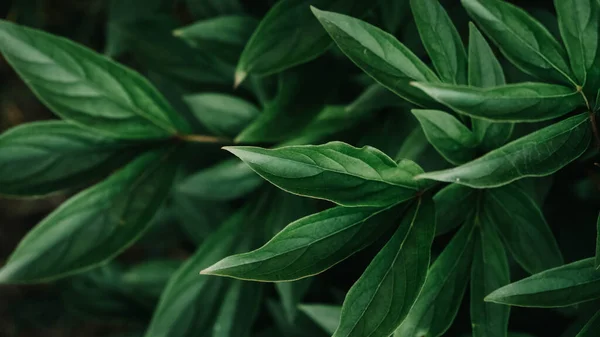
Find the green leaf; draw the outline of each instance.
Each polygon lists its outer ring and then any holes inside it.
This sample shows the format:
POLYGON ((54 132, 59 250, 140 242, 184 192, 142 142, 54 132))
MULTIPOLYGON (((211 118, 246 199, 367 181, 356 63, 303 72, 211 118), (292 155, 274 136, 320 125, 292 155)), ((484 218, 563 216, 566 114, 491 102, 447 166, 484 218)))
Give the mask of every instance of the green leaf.
POLYGON ((597 234, 596 237, 596 252, 595 263, 596 269, 599 269, 600 267, 600 214, 599 214, 596 225, 597 234))
POLYGON ((501 241, 490 227, 488 223, 482 223, 485 219, 479 219, 477 214, 474 220, 480 229, 480 234, 475 245, 475 257, 472 264, 471 275, 471 298, 470 309, 473 337, 504 337, 507 333, 510 312, 510 308, 492 303, 488 303, 484 302, 484 297, 491 292, 509 283, 510 281, 508 260, 501 241))
POLYGON ((435 211, 432 199, 419 199, 406 213, 396 232, 384 247, 376 256, 359 279, 352 287, 348 293, 343 304, 340 324, 333 337, 352 337, 356 336, 387 337, 391 335, 408 314, 419 294, 425 281, 430 259, 430 250, 435 230, 435 211))
POLYGON ((476 154, 477 141, 471 131, 457 119, 453 116, 440 110, 421 110, 413 109, 412 112, 420 123, 430 144, 449 162, 456 165, 460 165, 473 159, 476 154))
POLYGON ((598 333, 600 333, 600 311, 594 315, 584 327, 577 335, 576 337, 591 337, 598 336, 598 333))
POLYGON ((190 176, 177 185, 178 191, 189 196, 205 200, 223 201, 236 199, 250 193, 261 185, 263 180, 258 176, 244 163, 236 160, 227 160, 190 176))
POLYGON ((236 136, 254 120, 260 113, 256 106, 240 98, 224 94, 214 93, 203 93, 193 95, 185 96, 184 100, 187 104, 195 117, 212 132, 215 134, 232 138, 236 136))
POLYGON ((499 188, 486 190, 482 212, 486 222, 493 224, 502 238, 506 247, 515 259, 527 272, 534 274, 563 264, 563 259, 557 243, 541 211, 535 201, 523 190, 517 185, 511 184, 499 188))
POLYGON ((357 0, 283 0, 277 2, 264 17, 250 39, 243 52, 238 63, 235 77, 236 84, 241 83, 248 74, 252 74, 264 76, 280 72, 296 65, 304 63, 316 58, 327 50, 332 43, 310 11, 310 5, 334 11, 347 13, 351 15, 363 15, 374 3, 357 0))
POLYGON ((94 181, 103 178, 135 157, 141 148, 130 143, 107 139, 72 124, 58 121, 28 123, 11 129, 0 136, 0 193, 5 195, 20 196, 39 196, 62 190, 78 187, 94 181))
POLYGON ((0 283, 27 283, 48 281, 87 270, 115 257, 142 236, 151 220, 168 193, 175 174, 176 165, 173 157, 176 153, 171 150, 150 152, 143 155, 105 181, 76 195, 62 205, 39 224, 24 238, 0 271, 0 283))
POLYGON ((594 258, 589 258, 542 272, 506 286, 495 291, 487 296, 486 301, 514 306, 529 307, 540 307, 544 308, 553 307, 564 307, 600 298, 600 271, 597 271, 594 264, 594 258))
POLYGON ((314 304, 303 304, 299 306, 299 309, 309 317, 329 334, 333 335, 340 321, 341 311, 341 306, 324 305, 314 304))
POLYGON ((461 225, 466 220, 474 205, 477 205, 477 194, 474 189, 458 184, 450 184, 435 194, 433 198, 436 206, 436 236, 444 234, 461 225))
POLYGON ((383 26, 384 30, 392 34, 398 33, 401 27, 406 24, 410 10, 409 9, 409 1, 405 0, 379 0, 379 5, 377 11, 383 26))
POLYGON ((400 337, 437 337, 442 335, 451 325, 458 311, 468 283, 469 272, 473 255, 474 240, 476 232, 473 223, 462 227, 438 257, 428 272, 426 281, 420 294, 411 310, 393 336, 400 337))
POLYGON ((552 174, 576 159, 586 151, 590 143, 592 135, 587 114, 581 114, 547 127, 514 141, 475 160, 458 167, 446 170, 426 173, 415 177, 419 179, 429 179, 448 182, 454 182, 475 188, 481 188, 498 187, 519 179, 527 177, 539 177, 552 174))
POLYGON ((228 257, 202 271, 202 274, 207 274, 232 277, 246 280, 263 281, 291 281, 321 273, 371 244, 391 228, 399 210, 393 206, 383 210, 357 207, 352 208, 336 207, 319 213, 305 217, 292 223, 285 228, 262 247, 254 251, 228 257))
POLYGON ((534 122, 554 119, 572 111, 579 106, 584 106, 584 102, 580 93, 573 89, 559 85, 540 83, 527 83, 513 84, 489 88, 481 88, 443 84, 419 83, 412 83, 432 98, 454 110, 458 113, 485 120, 505 122, 534 122))
POLYGON ((299 308, 299 304, 303 299, 312 284, 313 278, 305 278, 305 279, 289 282, 279 282, 275 283, 275 287, 279 295, 282 306, 289 322, 292 323, 295 321, 299 308))
POLYGON ((187 127, 162 95, 144 78, 134 71, 115 63, 88 49, 63 38, 13 24, 6 21, 0 21, 0 51, 35 94, 55 113, 65 119, 115 138, 134 139, 167 138, 179 132, 187 132, 187 127))
POLYGON ((459 34, 452 21, 443 7, 438 0, 411 0, 410 3, 412 12, 422 41, 441 80, 446 83, 459 84, 467 84, 467 55, 459 34))
POLYGON ((556 82, 573 85, 575 81, 568 62, 566 53, 561 45, 544 26, 532 17, 525 11, 507 2, 499 0, 462 0, 463 5, 469 14, 498 47, 508 60, 523 71, 545 81, 556 82))
POLYGON ((342 206, 383 207, 402 202, 414 197, 420 186, 413 178, 423 171, 415 163, 405 160, 397 163, 380 151, 371 147, 356 148, 341 142, 331 142, 323 145, 291 146, 274 149, 266 149, 255 147, 226 147, 225 149, 237 156, 245 162, 262 177, 283 190, 299 195, 332 201, 342 206))
POLYGON ((225 294, 218 314, 213 326, 212 337, 237 337, 250 336, 249 332, 251 331, 259 312, 262 299, 262 293, 263 285, 258 283, 244 282, 236 280, 232 282, 225 294))
POLYGON ((579 84, 585 87, 592 94, 598 87, 600 72, 600 5, 597 0, 555 0, 554 4, 558 15, 558 19, 561 35, 566 47, 567 52, 569 56, 571 66, 579 84))
POLYGON ((203 18, 208 18, 216 16, 243 13, 244 8, 240 0, 186 0, 187 5, 194 17, 203 18))
POLYGON ((144 337, 178 337, 195 336, 207 329, 212 329, 212 325, 215 321, 217 313, 213 310, 206 312, 205 308, 216 308, 221 301, 220 295, 223 291, 225 280, 198 275, 198 269, 206 267, 230 253, 235 249, 235 245, 239 242, 239 230, 247 223, 247 209, 235 213, 201 244, 195 253, 188 259, 171 278, 162 295, 146 333, 144 337))
POLYGON ((370 76, 382 85, 408 101, 421 105, 430 105, 432 100, 418 90, 410 86, 410 81, 439 82, 437 76, 414 54, 394 37, 378 28, 360 20, 344 15, 319 10, 313 7, 313 12, 338 46, 353 62, 370 76))
MULTIPOLYGON (((469 85, 477 87, 486 88, 505 85, 506 83, 503 70, 498 60, 487 42, 473 23, 469 23, 470 34, 469 35, 469 70, 468 68, 469 85)), ((473 118, 472 123, 473 132, 484 149, 488 150, 492 150, 504 145, 512 133, 514 126, 512 123, 494 123, 483 119, 473 118)))

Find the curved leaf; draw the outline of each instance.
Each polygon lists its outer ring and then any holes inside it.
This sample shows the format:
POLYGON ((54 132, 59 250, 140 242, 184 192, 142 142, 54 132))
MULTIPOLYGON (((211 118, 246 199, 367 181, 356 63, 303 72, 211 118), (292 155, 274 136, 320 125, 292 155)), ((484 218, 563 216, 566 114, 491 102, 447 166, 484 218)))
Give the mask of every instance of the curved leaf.
POLYGON ((436 236, 442 235, 463 224, 469 214, 473 209, 474 205, 477 205, 477 195, 476 190, 459 184, 451 184, 438 191, 433 197, 436 208, 436 236))
POLYGON ((577 335, 576 337, 592 337, 597 336, 600 332, 600 311, 594 315, 577 335))

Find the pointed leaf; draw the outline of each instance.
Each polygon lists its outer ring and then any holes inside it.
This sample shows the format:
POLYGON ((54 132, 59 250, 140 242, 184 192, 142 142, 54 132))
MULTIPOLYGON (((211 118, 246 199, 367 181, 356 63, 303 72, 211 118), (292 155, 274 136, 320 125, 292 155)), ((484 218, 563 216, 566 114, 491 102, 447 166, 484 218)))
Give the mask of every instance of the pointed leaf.
POLYGON ((457 119, 453 116, 440 110, 421 110, 413 109, 412 112, 419 121, 429 142, 440 154, 443 157, 452 164, 459 165, 473 159, 476 154, 477 141, 471 131, 457 119))
POLYGON ((552 174, 568 164, 584 153, 590 144, 592 134, 587 114, 581 114, 542 129, 512 142, 473 161, 458 167, 446 170, 426 173, 418 176, 417 179, 430 179, 439 181, 454 182, 475 188, 498 187, 525 177, 538 177, 552 174))
POLYGON ((406 213, 398 229, 389 241, 373 260, 360 278, 352 287, 348 293, 343 304, 340 324, 333 337, 387 337, 392 334, 408 314, 419 294, 425 281, 430 259, 430 250, 435 230, 435 211, 432 199, 419 199, 406 213))
POLYGON ((360 206, 369 207, 382 207, 408 200, 414 196, 419 189, 419 184, 412 178, 423 171, 415 163, 404 160, 397 164, 385 154, 371 147, 356 148, 341 142, 331 142, 323 145, 291 146, 274 149, 266 149, 255 147, 226 147, 226 149, 244 161, 261 176, 283 190, 299 195, 332 201, 340 205, 350 207, 360 206))
POLYGON ((381 211, 370 208, 352 208, 337 207, 303 218, 291 223, 262 247, 254 251, 228 257, 202 271, 203 274, 226 276, 247 280, 270 281, 290 281, 314 275, 322 272, 368 246, 391 228, 398 213, 398 208, 393 207, 381 211))
POLYGON ((566 53, 560 44, 543 25, 533 18, 525 11, 503 0, 462 0, 463 5, 469 14, 509 60, 523 71, 548 82, 554 82, 558 81, 564 84, 575 84, 574 77, 569 66, 566 53))
POLYGON ((534 122, 554 119, 572 111, 579 106, 585 106, 584 102, 580 93, 573 89, 559 85, 540 83, 521 83, 489 88, 480 88, 442 84, 424 83, 412 83, 418 88, 437 101, 447 106, 457 112, 471 117, 502 122, 534 122))
POLYGON ((299 306, 299 309, 313 320, 329 334, 333 334, 339 324, 341 313, 341 306, 324 305, 312 304, 303 304, 299 306))
POLYGON ((477 203, 477 194, 474 189, 458 184, 450 184, 435 194, 433 198, 435 202, 436 210, 436 236, 444 234, 461 225, 467 218, 469 214, 477 203))
POLYGON ((39 224, 24 238, 0 271, 0 283, 24 283, 48 281, 87 270, 115 257, 137 240, 146 230, 152 218, 167 195, 175 173, 174 152, 170 150, 150 152, 142 156, 103 182, 74 196, 62 205, 39 224))
POLYGON ((410 3, 414 19, 425 48, 441 80, 446 83, 459 84, 467 84, 467 55, 459 34, 452 21, 443 7, 438 0, 411 0, 410 3))
POLYGON ((187 131, 187 126, 183 125, 180 118, 167 101, 147 80, 132 70, 111 61, 86 48, 66 39, 4 21, 0 21, 0 51, 32 90, 51 110, 61 117, 115 138, 130 139, 165 138, 181 131, 187 131))
POLYGON ((542 272, 508 285, 493 292, 486 297, 486 301, 514 306, 531 307, 564 307, 600 298, 600 271, 596 270, 594 263, 594 258, 589 258, 542 272))
POLYGON ((442 335, 451 325, 458 311, 468 283, 470 266, 473 258, 473 251, 475 235, 475 226, 471 223, 462 227, 438 257, 428 272, 426 281, 418 298, 405 319, 393 336, 402 337, 437 337, 442 335))
POLYGON ((418 57, 391 35, 367 23, 349 16, 319 10, 313 7, 313 12, 341 50, 359 67, 382 85, 410 102, 421 105, 426 104, 431 104, 431 100, 417 89, 411 87, 409 83, 413 80, 427 82, 440 82, 437 77, 418 57))

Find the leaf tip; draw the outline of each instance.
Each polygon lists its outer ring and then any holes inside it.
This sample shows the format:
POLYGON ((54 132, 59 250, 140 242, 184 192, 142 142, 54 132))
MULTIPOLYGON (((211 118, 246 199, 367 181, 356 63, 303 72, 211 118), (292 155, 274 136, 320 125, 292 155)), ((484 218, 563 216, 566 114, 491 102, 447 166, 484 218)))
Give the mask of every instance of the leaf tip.
POLYGON ((236 89, 241 85, 246 78, 248 74, 246 71, 239 71, 239 70, 235 72, 234 80, 234 84, 233 88, 236 89))
POLYGON ((175 37, 181 37, 183 34, 183 30, 181 29, 177 29, 172 31, 172 35, 175 37))

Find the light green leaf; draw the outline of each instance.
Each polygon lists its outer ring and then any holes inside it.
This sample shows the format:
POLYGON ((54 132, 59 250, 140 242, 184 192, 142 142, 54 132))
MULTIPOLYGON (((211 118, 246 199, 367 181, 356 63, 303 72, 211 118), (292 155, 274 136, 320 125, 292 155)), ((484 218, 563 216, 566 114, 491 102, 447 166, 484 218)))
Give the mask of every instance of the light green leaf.
POLYGON ((380 29, 358 19, 345 15, 319 10, 313 7, 313 12, 341 50, 360 68, 382 85, 410 102, 422 105, 430 105, 432 100, 418 90, 410 86, 410 81, 439 82, 437 76, 414 54, 394 37, 380 29))
POLYGON ((184 100, 187 104, 195 117, 214 134, 231 137, 232 138, 236 136, 254 120, 260 113, 257 107, 250 103, 240 98, 224 94, 214 93, 204 93, 186 96, 185 95, 184 100))
POLYGON ((435 211, 432 199, 419 199, 406 213, 398 229, 382 250, 378 253, 360 278, 349 291, 343 304, 340 324, 333 337, 387 337, 392 334, 408 314, 419 294, 425 281, 430 259, 430 250, 435 230, 435 211))
POLYGON ((259 313, 261 306, 263 285, 259 283, 244 282, 235 280, 229 286, 222 301, 220 309, 213 326, 212 337, 245 337, 250 336, 250 332, 259 313))
POLYGON ((417 179, 429 179, 448 182, 454 182, 475 188, 498 187, 525 177, 539 177, 549 175, 557 171, 577 158, 585 152, 589 145, 592 137, 592 133, 587 114, 581 114, 547 127, 514 141, 475 160, 458 167, 446 170, 427 173, 417 176, 417 179))
POLYGON ((486 297, 486 301, 514 306, 529 307, 564 307, 600 298, 600 271, 596 270, 594 263, 594 258, 589 258, 542 272, 508 285, 493 292, 486 297))
POLYGON ((569 57, 571 66, 579 84, 590 90, 585 90, 593 94, 598 87, 600 74, 600 5, 597 0, 555 0, 554 3, 558 16, 558 20, 561 34, 563 40, 569 57))
POLYGON ((236 84, 241 83, 248 74, 252 74, 264 76, 276 73, 299 64, 307 62, 323 54, 332 43, 310 11, 310 5, 333 11, 346 13, 359 16, 363 15, 374 3, 366 1, 354 0, 283 0, 276 3, 264 17, 250 39, 241 56, 236 71, 236 84))
POLYGON ((39 224, 24 238, 0 271, 0 283, 27 283, 48 281, 87 270, 115 257, 137 240, 146 230, 152 218, 167 195, 177 166, 173 157, 177 153, 171 150, 150 152, 143 155, 105 181, 76 195, 62 205, 39 224))
POLYGON ((421 83, 413 83, 414 86, 422 90, 432 98, 459 113, 473 117, 492 121, 509 122, 534 122, 554 119, 572 111, 579 106, 586 106, 580 93, 573 89, 559 85, 540 83, 527 83, 513 84, 489 88, 480 88, 465 86, 457 86, 445 84, 421 83))
MULTIPOLYGON (((488 88, 506 84, 503 70, 498 60, 487 42, 473 23, 469 23, 470 34, 469 35, 469 67, 468 71, 469 85, 484 88, 488 88)), ((492 150, 504 145, 512 133, 514 126, 512 123, 496 123, 477 118, 472 118, 472 128, 474 133, 482 147, 487 150, 492 150)))
POLYGON ((458 184, 450 184, 435 194, 433 198, 436 206, 436 236, 444 234, 461 225, 467 218, 467 217, 477 203, 477 194, 474 189, 458 184))
POLYGON ((182 193, 195 198, 206 200, 214 200, 218 201, 231 200, 241 197, 251 192, 260 186, 263 180, 258 176, 245 163, 235 160, 227 160, 190 176, 178 184, 177 190, 182 193))
POLYGON ((575 81, 569 65, 566 53, 561 45, 544 26, 532 17, 525 11, 505 1, 499 0, 462 0, 463 5, 469 14, 512 63, 523 71, 543 80, 551 82, 559 82, 566 84, 574 85, 575 81))
POLYGON ((472 264, 471 277, 471 298, 470 309, 473 337, 505 337, 507 333, 510 308, 492 303, 488 303, 484 302, 484 297, 491 292, 509 283, 510 281, 508 261, 501 240, 497 236, 490 224, 485 222, 476 215, 474 219, 475 225, 479 227, 479 236, 475 246, 475 257, 472 264))
POLYGON ((446 247, 436 260, 428 272, 426 281, 417 300, 404 320, 393 336, 399 337, 437 337, 442 335, 451 325, 458 311, 468 283, 469 272, 473 255, 474 240, 476 234, 475 227, 472 222, 470 224, 463 226, 446 247))
POLYGON ((482 210, 484 221, 494 225, 504 242, 505 246, 516 260, 527 272, 534 274, 563 264, 563 259, 557 243, 541 211, 535 201, 523 190, 517 184, 511 184, 499 188, 486 190, 482 210))
POLYGON ((0 51, 35 94, 54 112, 61 117, 114 138, 131 139, 167 138, 179 132, 187 132, 187 127, 162 95, 144 78, 132 70, 115 63, 88 49, 63 38, 13 24, 6 21, 0 21, 0 51))
POLYGON ((354 208, 337 207, 297 220, 286 227, 262 247, 254 251, 228 257, 202 271, 202 274, 207 274, 232 277, 241 279, 259 281, 291 281, 321 273, 371 244, 391 228, 398 213, 398 208, 393 207, 382 210, 370 208, 354 208))
POLYGON ((594 315, 584 327, 577 335, 576 337, 592 337, 597 336, 600 332, 600 311, 594 315))
POLYGON ((467 84, 467 55, 459 34, 452 21, 443 7, 438 0, 411 0, 410 3, 412 12, 422 41, 441 80, 446 83, 459 84, 467 84))
POLYGON ((271 183, 288 192, 304 196, 332 201, 342 206, 353 207, 359 206, 368 207, 383 207, 402 202, 414 197, 420 186, 413 178, 423 172, 415 163, 405 160, 397 163, 380 151, 371 147, 356 148, 341 142, 331 142, 323 145, 291 146, 274 149, 266 149, 255 147, 226 147, 226 149, 244 161, 256 172, 271 183))
POLYGON ((66 189, 78 187, 102 178, 128 162, 141 150, 141 146, 105 138, 69 123, 57 121, 27 123, 11 129, 0 136, 0 194, 16 196, 39 196, 66 189))
POLYGON ((430 144, 449 162, 456 165, 460 165, 473 159, 476 154, 477 141, 471 131, 457 119, 453 116, 445 112, 438 110, 421 110, 413 109, 412 112, 420 123, 430 144))
POLYGON ((339 324, 341 313, 341 306, 326 305, 312 304, 303 304, 299 306, 299 309, 309 317, 329 334, 333 335, 339 324))

